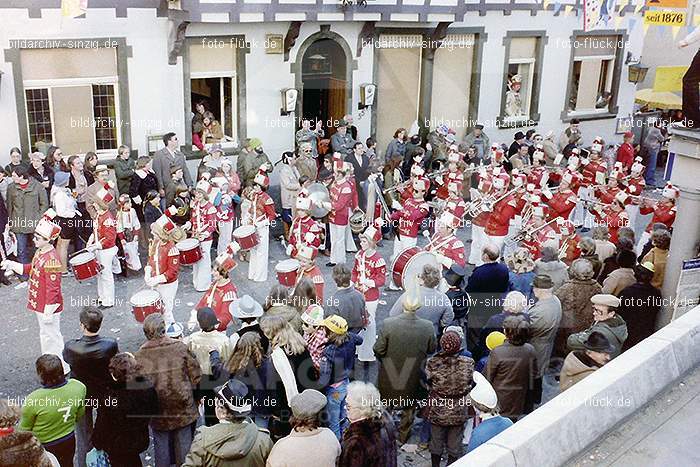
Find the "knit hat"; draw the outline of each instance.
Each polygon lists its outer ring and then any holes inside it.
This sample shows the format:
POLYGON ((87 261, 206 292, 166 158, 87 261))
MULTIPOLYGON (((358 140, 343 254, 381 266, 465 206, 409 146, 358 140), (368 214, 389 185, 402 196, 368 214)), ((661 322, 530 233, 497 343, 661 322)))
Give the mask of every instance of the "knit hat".
POLYGON ((543 289, 549 289, 553 288, 553 282, 550 276, 545 274, 538 274, 534 279, 532 284, 534 288, 543 289))
POLYGON ((443 334, 440 340, 440 346, 446 354, 455 354, 459 352, 461 348, 461 338, 456 332, 452 331, 448 331, 443 334))
POLYGON ((495 409, 498 403, 498 398, 494 389, 487 379, 480 373, 475 371, 473 374, 473 380, 475 384, 469 394, 471 400, 490 409, 495 409))
POLYGON ((534 270, 534 262, 531 254, 529 250, 523 247, 520 247, 514 252, 506 257, 506 265, 515 273, 526 273, 534 270))
POLYGON ((321 305, 315 304, 310 304, 306 309, 301 315, 301 320, 306 324, 312 326, 319 326, 323 324, 324 318, 323 319, 324 311, 321 305))
POLYGON ((316 416, 327 405, 327 399, 325 395, 318 391, 313 389, 305 389, 305 390, 293 397, 290 402, 290 408, 294 417, 300 418, 304 418, 316 416))
POLYGON ((340 316, 336 315, 331 315, 323 320, 322 325, 332 332, 336 334, 343 335, 347 333, 348 327, 346 320, 340 316))
POLYGON ((492 331, 487 337, 485 342, 488 349, 492 350, 501 345, 505 342, 506 338, 505 334, 501 332, 497 331, 492 331))
POLYGON ((66 172, 59 171, 55 173, 54 178, 54 185, 60 187, 67 187, 70 177, 70 173, 66 172))

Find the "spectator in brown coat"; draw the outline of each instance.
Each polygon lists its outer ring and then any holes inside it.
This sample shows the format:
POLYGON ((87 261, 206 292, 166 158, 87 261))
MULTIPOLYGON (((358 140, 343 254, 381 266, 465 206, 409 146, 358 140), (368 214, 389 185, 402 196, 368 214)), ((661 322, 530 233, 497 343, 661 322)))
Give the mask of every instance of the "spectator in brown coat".
POLYGON ((195 357, 188 352, 187 347, 182 341, 165 336, 165 324, 161 314, 153 314, 148 316, 144 322, 143 329, 147 340, 135 354, 137 361, 143 368, 142 375, 153 382, 158 396, 159 414, 151 420, 151 424, 154 446, 155 467, 169 466, 171 447, 175 457, 175 462, 178 466, 183 463, 192 443, 192 425, 197 419, 199 415, 193 396, 193 390, 201 380, 201 369, 195 357))
POLYGON ((619 267, 610 273, 607 278, 603 281, 602 286, 603 293, 619 296, 620 292, 626 287, 635 283, 636 282, 633 269, 636 263, 636 256, 633 251, 623 250, 618 253, 616 262, 619 267))
POLYGON ((650 252, 645 255, 641 263, 649 262, 653 264, 654 268, 654 275, 650 284, 660 290, 664 281, 665 271, 669 250, 671 238, 671 234, 666 230, 657 230, 652 233, 652 243, 653 247, 650 252))

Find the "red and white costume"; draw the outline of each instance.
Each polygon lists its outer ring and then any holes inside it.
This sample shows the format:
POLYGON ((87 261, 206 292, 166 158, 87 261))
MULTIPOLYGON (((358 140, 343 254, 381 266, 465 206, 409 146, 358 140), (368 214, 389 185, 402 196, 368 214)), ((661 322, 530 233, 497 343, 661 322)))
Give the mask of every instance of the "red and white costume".
MULTIPOLYGON (((264 191, 253 192, 250 210, 247 222, 255 226, 257 234, 259 238, 259 242, 255 247, 250 250, 250 259, 248 275, 249 279, 256 282, 263 282, 267 280, 269 264, 268 265, 269 253, 269 228, 270 224, 276 217, 276 212, 274 202, 270 196, 264 191)), ((263 188, 269 187, 269 179, 265 171, 267 165, 263 164, 258 173, 254 179, 254 183, 263 188)))
POLYGON ((139 255, 138 248, 140 228, 141 227, 135 209, 131 208, 125 211, 121 208, 117 210, 117 238, 122 244, 126 264, 129 269, 136 271, 140 270, 142 266, 139 255))
POLYGON ((618 238, 618 232, 619 228, 629 226, 629 218, 624 209, 617 211, 612 207, 615 203, 622 202, 628 197, 624 192, 620 192, 616 198, 616 201, 610 206, 603 207, 602 209, 591 209, 599 224, 608 226, 610 237, 610 242, 617 244, 618 238))
POLYGON ((544 246, 557 245, 558 234, 552 226, 554 223, 547 225, 545 219, 547 218, 546 209, 542 206, 532 206, 533 218, 523 227, 527 231, 532 231, 537 229, 530 238, 525 239, 522 246, 529 250, 535 260, 541 258, 541 251, 544 246), (536 228, 537 222, 545 223, 545 225, 540 224, 540 226, 536 228))
POLYGON ((304 245, 300 245, 296 254, 296 258, 300 261, 301 265, 297 272, 296 282, 295 286, 305 278, 309 279, 314 285, 315 290, 318 303, 323 303, 325 281, 319 267, 315 264, 314 259, 316 258, 318 250, 309 246, 304 245))
POLYGON ((226 250, 227 246, 231 243, 235 213, 234 211, 235 205, 231 197, 236 193, 231 188, 229 178, 225 177, 216 177, 211 179, 212 183, 216 185, 218 192, 215 196, 210 196, 216 209, 216 221, 218 234, 217 249, 217 255, 223 254, 226 250))
POLYGON ((642 234, 636 248, 637 253, 641 254, 644 245, 648 242, 651 237, 652 228, 654 223, 663 223, 667 228, 671 229, 675 220, 677 211, 675 200, 679 195, 678 189, 669 183, 663 190, 662 195, 664 199, 657 201, 652 204, 648 203, 643 203, 640 207, 640 213, 645 215, 652 213, 652 217, 645 230, 642 234))
MULTIPOLYGON (((404 201, 400 209, 392 212, 391 219, 399 235, 394 239, 393 253, 392 258, 395 258, 400 252, 417 244, 417 238, 421 223, 429 214, 429 205, 422 197, 419 199, 413 197, 404 201)), ((427 181, 421 180, 415 180, 412 185, 415 185, 416 189, 422 191, 428 189, 427 181)))
MULTIPOLYGON (((508 234, 511 219, 514 217, 517 211, 517 201, 513 195, 509 194, 504 198, 497 202, 492 208, 491 214, 485 228, 485 233, 487 240, 497 246, 500 252, 503 247, 508 234)), ((504 180, 509 180, 509 175, 499 175, 494 181, 494 187, 500 191, 496 199, 505 194, 509 184, 504 180)))
MULTIPOLYGON (((470 264, 474 264, 478 266, 483 263, 481 259, 483 246, 486 244, 485 227, 492 212, 483 210, 471 219, 471 243, 468 261, 470 264)), ((476 202, 478 199, 488 197, 492 189, 492 178, 485 169, 479 172, 480 179, 478 185, 477 190, 471 189, 472 198, 472 202, 476 202)))
POLYGON ((576 232, 575 225, 570 221, 559 218, 555 224, 557 226, 555 230, 559 230, 559 238, 560 250, 564 247, 564 251, 560 253, 560 259, 569 265, 576 259, 580 257, 581 251, 578 247, 581 237, 576 232))
MULTIPOLYGON (((548 221, 558 217, 562 218, 564 220, 570 220, 572 213, 578 202, 578 198, 572 189, 569 187, 564 188, 560 186, 560 188, 553 196, 548 190, 543 190, 543 194, 545 198, 550 198, 547 202, 548 208, 548 221)), ((562 180, 567 180, 570 178, 565 174, 562 180)), ((554 230, 558 230, 557 226, 554 230)))
POLYGON ((223 284, 218 281, 214 281, 195 306, 195 310, 205 307, 209 307, 213 309, 217 317, 219 324, 216 329, 224 333, 231 320, 230 306, 233 301, 237 300, 237 289, 229 278, 223 284))
MULTIPOLYGON (((627 181, 627 194, 636 197, 641 196, 646 187, 646 182, 644 175, 646 167, 642 164, 641 165, 642 158, 638 156, 635 158, 635 162, 632 164, 630 177, 627 181)), ((635 231, 635 235, 638 236, 636 230, 636 220, 639 214, 640 208, 640 203, 639 198, 631 198, 625 208, 628 214, 630 221, 630 225, 635 231)))
POLYGON ((362 293, 365 299, 365 306, 369 316, 369 321, 363 333, 363 342, 357 349, 357 356, 360 361, 375 361, 373 349, 376 339, 376 311, 380 294, 378 289, 385 284, 386 276, 386 262, 377 251, 374 246, 381 238, 381 229, 375 225, 369 225, 362 234, 366 238, 370 246, 365 250, 360 250, 356 255, 351 275, 351 279, 356 289, 362 293))
MULTIPOLYGON (((443 269, 449 269, 453 263, 456 263, 463 267, 466 266, 465 250, 464 243, 458 238, 452 233, 446 236, 435 233, 431 238, 430 242, 426 245, 425 250, 446 258, 442 263, 443 269)), ((455 217, 450 215, 448 216, 455 217)))
POLYGON ((192 236, 200 241, 200 245, 202 256, 197 262, 193 264, 193 285, 195 289, 200 292, 206 291, 211 281, 211 247, 213 239, 213 234, 216 230, 217 222, 217 210, 207 198, 212 192, 212 186, 205 180, 200 180, 196 186, 196 190, 203 193, 204 197, 202 201, 193 200, 190 213, 190 217, 192 236))
POLYGON ((108 307, 114 306, 115 300, 115 289, 113 272, 121 272, 119 267, 117 271, 113 271, 113 262, 117 254, 117 248, 116 244, 117 236, 117 222, 115 216, 108 210, 97 214, 95 221, 93 224, 94 230, 92 239, 93 243, 87 247, 94 250, 98 263, 102 266, 97 276, 97 287, 99 300, 102 305, 108 307))
MULTIPOLYGON (((145 269, 145 276, 146 284, 154 288, 159 292, 165 308, 163 316, 166 326, 174 321, 173 313, 174 301, 177 292, 178 284, 178 278, 180 265, 179 258, 179 251, 172 240, 165 241, 157 237, 154 237, 149 252, 149 257, 148 264, 145 269)), ((156 222, 167 234, 175 228, 175 224, 167 216, 163 215, 156 222)))
POLYGON ((297 198, 296 203, 296 210, 297 214, 292 221, 289 231, 289 235, 288 254, 293 257, 296 256, 299 245, 309 246, 315 249, 320 248, 324 237, 324 229, 322 225, 308 214, 311 207, 311 200, 308 198, 297 198))
POLYGON ((354 195, 352 183, 346 178, 341 181, 334 181, 329 191, 331 207, 329 219, 329 230, 331 246, 330 262, 336 264, 344 264, 346 260, 346 241, 347 235, 346 231, 349 223, 349 218, 354 201, 354 195))

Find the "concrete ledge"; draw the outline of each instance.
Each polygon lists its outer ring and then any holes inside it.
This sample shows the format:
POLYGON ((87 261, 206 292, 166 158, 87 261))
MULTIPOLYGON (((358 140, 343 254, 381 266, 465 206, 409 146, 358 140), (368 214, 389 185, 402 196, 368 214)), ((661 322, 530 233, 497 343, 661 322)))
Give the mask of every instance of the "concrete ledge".
POLYGON ((590 376, 536 410, 507 430, 453 464, 456 467, 477 466, 560 466, 594 442, 606 432, 646 404, 666 387, 700 362, 700 307, 696 307, 623 354, 590 376))

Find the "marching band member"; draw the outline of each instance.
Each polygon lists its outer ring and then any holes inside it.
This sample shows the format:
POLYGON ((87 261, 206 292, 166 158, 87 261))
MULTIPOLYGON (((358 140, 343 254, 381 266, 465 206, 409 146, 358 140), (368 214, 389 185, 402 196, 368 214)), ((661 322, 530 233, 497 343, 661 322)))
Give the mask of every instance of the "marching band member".
POLYGON ((255 247, 250 250, 250 262, 248 274, 248 278, 256 282, 263 282, 267 280, 268 270, 269 244, 269 228, 270 224, 276 217, 276 212, 274 202, 266 191, 269 185, 269 178, 267 174, 268 164, 263 164, 253 181, 250 210, 249 221, 255 226, 257 234, 259 238, 259 242, 255 247))
POLYGON ((191 208, 190 218, 192 237, 199 240, 202 256, 193 266, 193 270, 192 274, 195 291, 202 292, 206 291, 211 281, 211 247, 213 239, 213 234, 216 229, 216 219, 217 211, 208 198, 212 190, 211 184, 205 180, 200 180, 196 185, 191 208))
POLYGON ((117 237, 122 246, 124 254, 126 266, 133 271, 138 271, 142 267, 138 251, 140 230, 141 226, 135 210, 132 206, 130 196, 126 193, 119 196, 116 223, 117 237))
POLYGON ((633 196, 625 208, 630 220, 630 225, 637 234, 635 227, 640 208, 639 196, 641 196, 646 187, 646 181, 644 177, 646 166, 642 164, 642 158, 637 156, 630 170, 630 174, 627 180, 627 193, 633 196))
POLYGON ((427 181, 420 179, 412 181, 411 191, 413 196, 402 204, 396 201, 392 202, 392 208, 396 209, 391 215, 391 221, 396 223, 395 227, 399 234, 394 240, 393 253, 392 258, 396 258, 400 252, 417 244, 417 237, 422 220, 429 215, 429 205, 425 202, 424 197, 428 187, 427 181))
POLYGON ((601 202, 605 204, 609 204, 613 202, 618 192, 620 192, 619 182, 623 177, 623 173, 614 169, 610 174, 606 186, 600 186, 594 189, 594 193, 596 198, 601 202))
POLYGON ((297 273, 296 284, 300 283, 302 279, 306 278, 310 279, 314 286, 318 303, 323 303, 325 281, 320 269, 315 262, 315 258, 318 252, 317 249, 309 245, 302 244, 297 247, 295 258, 300 262, 300 267, 297 273))
POLYGON ((629 224, 629 218, 625 210, 625 204, 630 197, 624 192, 620 191, 616 196, 614 200, 611 204, 603 206, 599 204, 594 204, 590 209, 596 219, 600 224, 607 225, 609 230, 611 243, 617 244, 618 238, 618 231, 620 227, 627 227, 629 224))
MULTIPOLYGON (((404 188, 400 188, 398 189, 400 196, 401 203, 402 202, 413 198, 413 182, 417 180, 421 180, 425 185, 426 189, 424 195, 427 194, 430 188, 430 181, 425 175, 425 170, 420 164, 420 162, 417 162, 412 165, 410 173, 411 175, 404 188)), ((418 156, 413 159, 419 159, 418 156)))
POLYGON ((530 170, 527 176, 527 183, 533 184, 538 188, 542 189, 546 186, 549 179, 549 173, 546 167, 546 160, 544 150, 538 149, 533 152, 533 166, 530 170))
POLYGON ((323 228, 320 223, 310 216, 310 212, 312 205, 311 199, 307 197, 297 197, 295 204, 296 208, 296 215, 292 221, 289 233, 289 242, 286 248, 287 255, 294 257, 299 246, 304 245, 310 246, 316 249, 320 248, 323 241, 323 228))
POLYGON ((448 190, 448 196, 444 203, 443 212, 449 212, 460 220, 463 220, 465 216, 467 208, 467 204, 462 196, 463 190, 463 184, 459 181, 451 181, 447 184, 448 190))
POLYGON ((448 164, 447 173, 436 177, 435 181, 438 186, 435 196, 439 199, 443 200, 448 198, 449 194, 448 185, 453 182, 457 182, 462 183, 464 179, 464 175, 459 166, 461 159, 460 154, 453 150, 448 156, 448 164))
MULTIPOLYGON (((570 173, 563 173, 557 192, 553 194, 547 189, 543 189, 542 194, 548 200, 546 202, 548 206, 549 220, 559 217, 565 220, 569 220, 572 216, 573 211, 578 203, 578 198, 571 187, 575 177, 570 173)), ((558 230, 557 226, 554 230, 558 230)))
POLYGON ((233 223, 235 215, 234 209, 235 209, 234 197, 238 197, 231 191, 228 180, 224 177, 215 177, 210 180, 218 188, 218 192, 213 200, 213 204, 216 209, 216 223, 218 232, 217 255, 219 255, 226 251, 228 244, 232 241, 233 223))
POLYGON ((652 217, 645 230, 642 234, 636 247, 636 251, 638 255, 642 253, 643 248, 651 238, 652 226, 656 223, 663 223, 671 230, 676 217, 676 200, 679 196, 679 190, 671 184, 668 183, 662 192, 662 197, 660 200, 653 202, 649 199, 643 198, 639 210, 640 214, 648 214, 653 213, 652 217))
POLYGON ((510 176, 506 173, 502 173, 493 179, 493 186, 496 191, 494 199, 502 198, 492 206, 489 206, 491 213, 485 228, 485 234, 489 241, 502 251, 509 229, 510 221, 515 216, 517 204, 515 198, 512 194, 507 194, 510 181, 510 176))
POLYGON ((113 268, 112 264, 118 250, 116 245, 117 233, 117 223, 114 214, 109 210, 109 206, 113 199, 112 193, 103 189, 97 191, 91 199, 91 205, 95 216, 93 224, 93 232, 87 243, 86 250, 94 251, 98 262, 102 266, 97 276, 97 286, 100 308, 110 308, 114 306, 115 298, 113 268))
POLYGON ((209 288, 203 295, 191 312, 188 324, 189 331, 192 331, 197 325, 197 310, 206 307, 213 309, 219 323, 217 327, 217 331, 225 332, 231 320, 230 306, 237 298, 237 290, 230 278, 230 274, 237 265, 233 257, 228 250, 217 256, 214 262, 212 270, 213 280, 209 288))
POLYGON ((61 227, 44 217, 37 224, 34 232, 33 239, 36 249, 31 265, 9 260, 3 260, 0 264, 5 271, 11 271, 18 275, 29 275, 27 309, 35 313, 38 321, 41 353, 57 355, 61 360, 65 374, 69 372, 70 368, 65 362, 62 357, 64 341, 60 328, 60 319, 63 308, 63 298, 61 290, 61 273, 63 269, 59 256, 51 242, 59 238, 61 227))
POLYGON ((456 237, 455 232, 461 221, 460 219, 448 212, 444 212, 440 218, 436 221, 436 230, 429 242, 425 248, 426 251, 434 253, 439 264, 443 265, 443 270, 449 269, 455 263, 463 267, 466 265, 464 246, 463 242, 456 237))
POLYGON ((573 223, 569 220, 558 217, 555 224, 555 230, 559 232, 559 258, 568 265, 581 256, 581 251, 578 246, 581 239, 573 223))
POLYGON ((549 225, 547 225, 547 211, 545 206, 537 204, 532 206, 532 217, 524 228, 526 233, 526 237, 523 243, 524 247, 529 250, 535 260, 540 259, 542 248, 551 244, 556 244, 558 233, 549 225))
POLYGON ((363 342, 357 349, 358 360, 365 362, 371 362, 376 360, 373 350, 373 346, 376 341, 376 312, 380 293, 379 288, 385 284, 386 270, 386 263, 376 249, 376 244, 382 238, 381 229, 375 224, 370 224, 360 236, 359 234, 361 250, 355 255, 355 259, 351 274, 351 279, 355 288, 363 294, 365 301, 365 305, 369 318, 363 334, 363 342))
POLYGON ((173 314, 174 302, 178 286, 178 277, 180 264, 179 259, 179 250, 175 247, 176 242, 184 239, 185 234, 167 215, 163 215, 150 226, 153 237, 149 246, 149 255, 148 264, 144 269, 146 285, 159 292, 165 309, 163 316, 166 326, 175 322, 173 314))
MULTIPOLYGON (((471 240, 470 252, 468 262, 477 266, 483 265, 482 254, 482 249, 487 241, 485 234, 485 228, 491 213, 488 209, 482 209, 471 221, 471 240)), ((491 193, 493 186, 492 179, 485 167, 479 169, 479 181, 476 189, 473 189, 471 198, 473 203, 481 199, 487 198, 491 193)))
POLYGON ((512 185, 517 188, 514 197, 516 204, 514 217, 510 221, 506 242, 504 242, 504 256, 508 255, 518 247, 508 240, 513 238, 522 228, 529 218, 530 212, 534 196, 539 204, 540 200, 539 194, 540 190, 532 183, 527 183, 527 175, 521 172, 517 169, 512 169, 512 185))
POLYGON ((330 267, 340 264, 344 264, 346 260, 346 231, 348 227, 351 208, 353 200, 353 192, 352 187, 347 178, 347 170, 342 160, 334 159, 334 166, 335 178, 329 191, 330 201, 325 202, 325 208, 330 209, 329 224, 329 229, 331 248, 330 261, 325 265, 330 267))
MULTIPOLYGON (((593 185, 597 184, 601 185, 605 183, 605 175, 607 170, 605 165, 600 156, 601 146, 597 143, 592 145, 588 157, 581 157, 580 161, 582 167, 581 171, 583 178, 578 193, 579 199, 583 202, 594 200, 593 185)), ((578 213, 582 214, 578 219, 584 228, 591 228, 593 219, 589 211, 584 210, 578 213)))

